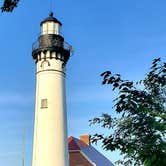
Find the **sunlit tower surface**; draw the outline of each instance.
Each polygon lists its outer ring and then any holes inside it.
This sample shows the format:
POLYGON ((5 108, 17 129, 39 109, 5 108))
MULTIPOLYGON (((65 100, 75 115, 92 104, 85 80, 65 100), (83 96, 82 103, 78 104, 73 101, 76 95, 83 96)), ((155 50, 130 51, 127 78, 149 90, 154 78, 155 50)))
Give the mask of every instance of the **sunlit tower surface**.
POLYGON ((65 87, 65 70, 66 64, 69 59, 71 50, 71 46, 65 42, 63 37, 60 32, 62 24, 54 17, 52 12, 50 12, 49 17, 42 21, 40 25, 41 27, 41 34, 38 38, 37 42, 33 44, 32 56, 35 61, 36 65, 36 90, 35 113, 34 135, 33 146, 33 157, 32 166, 68 166, 68 154, 67 135, 66 110, 65 87))

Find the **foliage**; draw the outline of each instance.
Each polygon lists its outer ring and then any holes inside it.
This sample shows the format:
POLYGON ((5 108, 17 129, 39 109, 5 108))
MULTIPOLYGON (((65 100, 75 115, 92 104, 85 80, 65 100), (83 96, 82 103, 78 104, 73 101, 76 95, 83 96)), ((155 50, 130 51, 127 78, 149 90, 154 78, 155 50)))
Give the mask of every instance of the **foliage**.
POLYGON ((158 166, 156 165, 165 166, 166 164, 166 63, 162 63, 160 58, 153 60, 152 65, 150 72, 146 75, 145 79, 140 81, 135 84, 133 81, 123 80, 119 74, 113 75, 109 70, 101 74, 103 78, 103 83, 104 85, 108 84, 112 86, 113 90, 118 90, 118 97, 114 100, 115 104, 114 107, 116 112, 119 113, 119 118, 114 118, 107 114, 102 114, 101 117, 90 120, 90 125, 98 124, 105 128, 114 130, 107 135, 103 134, 95 134, 92 138, 92 143, 96 142, 101 141, 104 149, 113 151, 116 150, 120 150, 121 154, 124 156, 123 160, 116 161, 116 163, 127 166, 133 165, 138 166, 142 165, 147 166, 158 166))
POLYGON ((4 0, 3 6, 1 7, 1 11, 4 12, 12 12, 15 7, 17 7, 19 0, 4 0))

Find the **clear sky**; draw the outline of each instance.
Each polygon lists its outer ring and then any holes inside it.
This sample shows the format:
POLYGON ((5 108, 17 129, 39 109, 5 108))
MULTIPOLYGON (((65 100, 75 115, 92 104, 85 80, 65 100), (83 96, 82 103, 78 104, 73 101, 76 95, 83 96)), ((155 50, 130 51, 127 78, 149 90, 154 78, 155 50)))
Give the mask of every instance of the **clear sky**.
MULTIPOLYGON (((88 120, 100 115, 103 111, 115 116, 115 113, 112 108, 114 95, 109 86, 105 87, 101 85, 100 73, 106 70, 111 70, 115 73, 121 73, 125 79, 138 80, 144 78, 144 75, 149 69, 152 59, 159 57, 166 59, 166 0, 155 0, 101 0, 57 0, 53 2, 53 10, 56 16, 63 24, 63 33, 66 40, 73 45, 75 51, 67 66, 67 76, 66 80, 67 94, 68 130, 68 134, 77 137, 81 134, 87 133, 92 134, 101 130, 95 127, 89 127, 88 120)), ((35 64, 31 56, 31 51, 32 43, 36 41, 40 31, 40 22, 47 17, 50 10, 50 0, 31 0, 25 1, 21 0, 18 8, 11 14, 0 14, 0 104, 0 165, 9 166, 21 166, 22 138, 23 130, 26 130, 26 166, 31 166, 34 108, 35 84, 35 64)), ((103 152, 112 161, 116 161, 119 156, 115 153, 105 152, 98 146, 97 148, 103 152)))

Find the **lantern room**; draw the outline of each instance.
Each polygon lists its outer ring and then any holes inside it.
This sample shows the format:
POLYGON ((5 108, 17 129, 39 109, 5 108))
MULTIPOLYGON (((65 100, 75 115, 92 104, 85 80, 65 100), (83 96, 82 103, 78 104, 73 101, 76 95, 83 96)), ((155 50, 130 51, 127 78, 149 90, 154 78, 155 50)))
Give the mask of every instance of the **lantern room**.
POLYGON ((40 25, 41 25, 41 33, 42 35, 49 34, 53 34, 60 35, 60 31, 61 29, 62 23, 53 16, 53 12, 50 12, 49 17, 42 21, 40 25))

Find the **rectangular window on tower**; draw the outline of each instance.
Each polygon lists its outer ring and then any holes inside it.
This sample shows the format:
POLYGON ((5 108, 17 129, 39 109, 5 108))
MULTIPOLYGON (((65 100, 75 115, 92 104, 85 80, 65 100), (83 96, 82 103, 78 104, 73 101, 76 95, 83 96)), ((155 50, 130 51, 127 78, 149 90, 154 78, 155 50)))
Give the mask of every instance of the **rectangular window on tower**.
POLYGON ((42 99, 41 102, 41 108, 44 109, 44 108, 48 108, 48 103, 47 99, 42 99))

